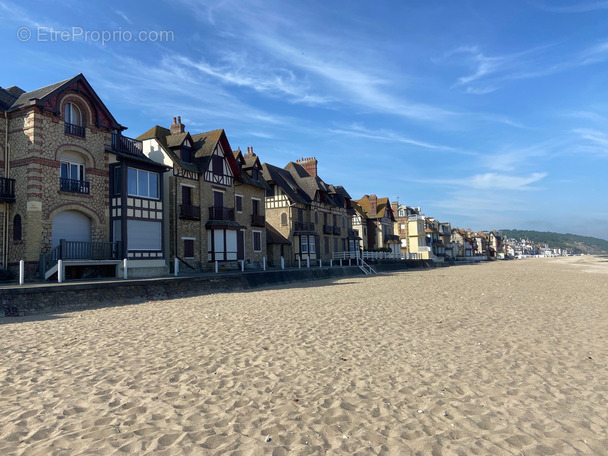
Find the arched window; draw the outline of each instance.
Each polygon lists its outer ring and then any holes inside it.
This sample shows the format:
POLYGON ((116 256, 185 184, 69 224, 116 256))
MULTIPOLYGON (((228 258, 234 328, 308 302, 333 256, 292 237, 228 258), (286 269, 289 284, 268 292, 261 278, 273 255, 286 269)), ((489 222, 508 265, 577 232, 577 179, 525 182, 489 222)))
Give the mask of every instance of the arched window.
POLYGON ((65 106, 65 122, 74 125, 79 126, 83 126, 82 115, 80 110, 75 104, 71 103, 67 103, 65 106))
POLYGON ((66 103, 65 108, 65 133, 68 134, 83 137, 85 137, 85 131, 82 113, 76 105, 72 103, 66 103))
POLYGON ((22 240, 22 224, 21 217, 18 213, 14 216, 13 225, 13 239, 14 241, 18 241, 22 240))
POLYGON ((281 216, 281 225, 286 226, 287 224, 287 215, 286 213, 282 213, 281 216))

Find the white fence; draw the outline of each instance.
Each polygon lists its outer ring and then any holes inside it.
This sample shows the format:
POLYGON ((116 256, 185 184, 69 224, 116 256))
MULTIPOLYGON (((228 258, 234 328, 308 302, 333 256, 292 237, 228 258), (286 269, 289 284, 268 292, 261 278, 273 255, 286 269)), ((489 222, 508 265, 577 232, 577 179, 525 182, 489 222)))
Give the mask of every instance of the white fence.
POLYGON ((421 259, 421 254, 404 254, 393 252, 362 251, 350 251, 348 252, 334 252, 332 256, 332 260, 350 260, 348 259, 356 260, 359 258, 366 260, 391 259, 395 260, 408 259, 421 259))

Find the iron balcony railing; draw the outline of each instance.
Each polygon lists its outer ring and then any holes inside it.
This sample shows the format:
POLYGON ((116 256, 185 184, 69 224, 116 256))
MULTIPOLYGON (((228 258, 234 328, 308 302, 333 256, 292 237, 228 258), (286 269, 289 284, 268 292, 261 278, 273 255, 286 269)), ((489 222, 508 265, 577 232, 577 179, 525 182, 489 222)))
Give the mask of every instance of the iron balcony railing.
POLYGON ((310 222, 305 222, 297 221, 294 223, 294 227, 296 231, 314 231, 314 223, 310 222))
POLYGON ((143 146, 141 141, 121 135, 120 133, 114 132, 112 134, 112 150, 116 152, 123 153, 140 157, 143 156, 143 146))
POLYGON ((183 204, 181 205, 180 206, 180 218, 189 219, 200 220, 201 216, 200 210, 200 206, 188 205, 183 204))
POLYGON ((251 216, 251 225, 253 226, 260 227, 264 227, 265 225, 265 215, 253 214, 251 216))
POLYGON ((387 242, 392 241, 397 242, 399 241, 399 237, 400 236, 392 234, 394 235, 386 235, 385 237, 385 241, 387 242))
POLYGON ((350 239, 354 239, 359 237, 359 230, 349 229, 348 232, 348 238, 350 239))
POLYGON ((235 213, 234 208, 230 208, 214 206, 209 206, 209 220, 222 220, 235 221, 235 213))
POLYGON ((336 235, 340 235, 341 233, 341 227, 337 226, 334 225, 333 228, 333 234, 336 235))
POLYGON ((75 124, 67 123, 66 121, 65 126, 65 133, 68 134, 81 137, 84 138, 86 134, 86 130, 84 126, 80 126, 75 124))
POLYGON ((323 234, 332 234, 332 226, 330 225, 324 224, 323 227, 323 234))
POLYGON ((88 181, 77 180, 66 178, 60 178, 60 190, 66 192, 76 193, 83 194, 90 194, 90 185, 88 181))
POLYGON ((7 202, 15 202, 15 180, 8 178, 0 177, 0 201, 7 202))

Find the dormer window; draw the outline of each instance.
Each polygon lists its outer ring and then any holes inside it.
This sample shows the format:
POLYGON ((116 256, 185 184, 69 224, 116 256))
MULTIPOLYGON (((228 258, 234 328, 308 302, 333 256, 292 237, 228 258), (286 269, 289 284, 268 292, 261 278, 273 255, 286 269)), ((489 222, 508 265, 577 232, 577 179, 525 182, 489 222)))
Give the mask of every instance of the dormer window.
POLYGON ((66 103, 64 110, 65 112, 65 133, 68 134, 83 137, 85 137, 85 131, 82 114, 79 108, 73 103, 66 103))
POLYGON ((192 150, 189 145, 183 144, 181 150, 181 160, 186 163, 192 163, 192 150))
POLYGON ((252 170, 252 179, 257 182, 258 180, 259 182, 259 170, 257 167, 253 167, 252 170))

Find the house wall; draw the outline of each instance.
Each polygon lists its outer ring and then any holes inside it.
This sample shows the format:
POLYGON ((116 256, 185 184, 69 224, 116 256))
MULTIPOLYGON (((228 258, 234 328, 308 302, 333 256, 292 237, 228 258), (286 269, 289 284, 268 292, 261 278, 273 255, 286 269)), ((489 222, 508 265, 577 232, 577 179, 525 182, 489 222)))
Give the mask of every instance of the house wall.
POLYGON ((95 127, 91 122, 93 108, 87 99, 68 91, 60 101, 61 112, 59 117, 48 111, 42 113, 34 108, 9 114, 10 177, 16 180, 15 186, 16 202, 11 205, 9 229, 9 267, 16 268, 20 259, 24 259, 26 263, 26 276, 33 276, 38 266, 39 255, 51 249, 53 219, 58 214, 69 209, 85 214, 91 221, 91 241, 109 241, 108 159, 105 149, 112 142, 109 129, 95 127), (61 155, 65 152, 75 152, 85 160, 85 180, 90 182, 90 195, 60 191, 59 181, 61 155), (86 128, 86 138, 65 134, 63 107, 69 101, 75 103, 82 111, 86 128), (21 214, 23 241, 13 241, 12 220, 15 214, 21 214))

